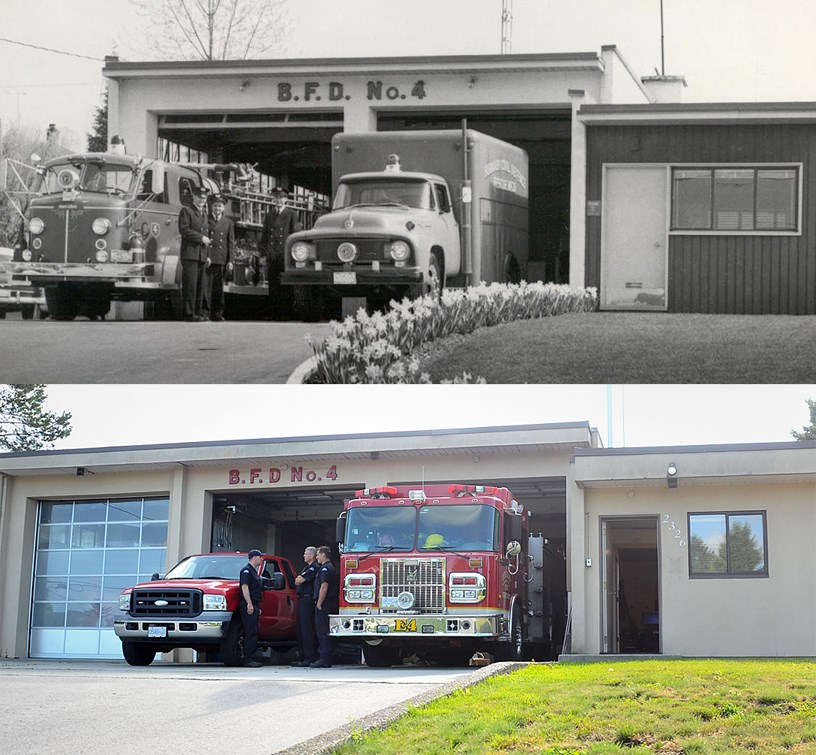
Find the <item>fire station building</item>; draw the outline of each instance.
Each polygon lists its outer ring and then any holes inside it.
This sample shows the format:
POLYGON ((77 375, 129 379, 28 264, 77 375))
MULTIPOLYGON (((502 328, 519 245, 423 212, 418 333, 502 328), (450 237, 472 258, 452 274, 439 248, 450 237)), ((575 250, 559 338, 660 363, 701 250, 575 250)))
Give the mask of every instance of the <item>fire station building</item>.
POLYGON ((519 426, 8 453, 0 455, 0 654, 7 657, 56 658, 120 658, 122 649, 110 625, 120 590, 167 569, 189 553, 260 548, 300 563, 304 546, 330 544, 336 553, 335 522, 345 500, 364 487, 459 482, 506 486, 530 513, 531 533, 543 533, 554 556, 544 566, 561 589, 554 602, 553 638, 558 648, 572 654, 653 653, 687 656, 816 656, 815 550, 811 541, 816 530, 816 442, 715 446, 603 449, 597 432, 585 422, 519 426))
POLYGON ((242 61, 126 62, 108 57, 103 71, 109 83, 109 133, 123 135, 131 152, 177 159, 182 146, 211 161, 256 163, 261 171, 280 178, 283 184, 331 194, 331 137, 338 132, 461 128, 461 123, 524 148, 529 154, 530 225, 528 278, 598 287, 601 309, 684 312, 816 314, 816 216, 811 208, 816 172, 811 169, 816 143, 816 103, 682 104, 683 76, 637 76, 614 45, 595 53, 242 61))

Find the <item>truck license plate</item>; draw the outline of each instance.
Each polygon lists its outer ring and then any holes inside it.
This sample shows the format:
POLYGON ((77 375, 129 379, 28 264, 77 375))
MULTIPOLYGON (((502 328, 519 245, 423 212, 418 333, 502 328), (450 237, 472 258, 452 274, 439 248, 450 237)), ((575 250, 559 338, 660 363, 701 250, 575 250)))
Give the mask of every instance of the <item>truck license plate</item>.
POLYGON ((333 275, 333 280, 334 284, 343 285, 355 285, 357 281, 356 280, 356 272, 335 272, 333 275))
POLYGON ((148 626, 148 638, 166 638, 167 634, 167 628, 163 626, 148 626))

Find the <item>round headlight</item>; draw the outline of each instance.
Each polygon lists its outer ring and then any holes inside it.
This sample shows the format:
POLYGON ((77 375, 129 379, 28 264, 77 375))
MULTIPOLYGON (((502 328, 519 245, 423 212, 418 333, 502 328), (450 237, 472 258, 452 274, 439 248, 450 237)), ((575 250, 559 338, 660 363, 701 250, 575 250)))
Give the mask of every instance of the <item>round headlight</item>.
POLYGON ((35 238, 32 242, 32 248, 35 250, 39 250, 42 246, 42 239, 39 238, 35 238))
POLYGON ((110 230, 111 226, 111 222, 106 218, 95 218, 92 223, 92 228, 93 232, 97 235, 104 235, 110 230))
POLYGON ((310 247, 308 244, 301 242, 296 242, 292 247, 290 252, 293 259, 297 262, 304 262, 309 258, 310 252, 310 247))
POLYGON ((415 596, 409 592, 405 591, 400 593, 397 597, 397 603, 398 607, 402 610, 407 610, 413 607, 415 602, 415 596))
POLYGON ((337 255, 340 261, 345 263, 352 262, 357 257, 358 251, 356 246, 353 243, 345 242, 338 246, 337 251, 337 255))
POLYGON ((32 257, 32 254, 30 250, 27 249, 22 251, 21 255, 23 261, 31 261, 32 257))
POLYGON ((108 251, 101 249, 96 251, 95 258, 97 262, 108 262, 108 251))
POLYGON ((41 234, 44 230, 45 226, 44 222, 41 218, 37 217, 32 217, 29 221, 28 227, 30 232, 35 235, 41 234))
POLYGON ((409 257, 410 251, 409 245, 403 241, 395 241, 390 244, 389 252, 393 260, 398 261, 405 261, 409 257))

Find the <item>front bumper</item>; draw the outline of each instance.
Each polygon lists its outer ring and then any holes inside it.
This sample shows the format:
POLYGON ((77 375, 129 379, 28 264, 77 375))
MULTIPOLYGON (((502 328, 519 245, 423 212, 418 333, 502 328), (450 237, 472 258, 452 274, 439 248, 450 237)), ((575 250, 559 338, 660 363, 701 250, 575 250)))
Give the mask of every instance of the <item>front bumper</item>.
POLYGON ((310 285, 331 286, 340 291, 361 286, 367 287, 378 286, 403 286, 423 283, 423 272, 417 268, 395 268, 389 267, 375 270, 370 267, 355 268, 350 270, 326 269, 321 270, 307 269, 292 269, 282 272, 281 281, 284 285, 310 285))
POLYGON ((220 642, 226 635, 232 616, 230 612, 215 611, 192 618, 165 616, 152 618, 148 617, 133 618, 123 614, 117 614, 112 624, 118 638, 150 642, 167 645, 177 643, 184 645, 195 643, 220 642), (164 636, 150 636, 162 634, 161 628, 164 628, 164 636))
POLYGON ((408 637, 483 638, 498 638, 502 633, 503 618, 501 614, 475 615, 454 615, 446 614, 418 615, 347 614, 343 615, 330 615, 329 620, 330 633, 335 637, 373 639, 408 637))
POLYGON ((42 289, 35 287, 10 287, 6 285, 0 284, 0 310, 11 311, 16 311, 27 305, 34 305, 45 306, 45 297, 42 289))
POLYGON ((160 283, 157 279, 158 266, 153 263, 61 263, 39 262, 8 262, 0 264, 0 275, 9 276, 13 283, 35 285, 63 282, 111 282, 116 286, 136 286, 146 288, 160 288, 160 283))

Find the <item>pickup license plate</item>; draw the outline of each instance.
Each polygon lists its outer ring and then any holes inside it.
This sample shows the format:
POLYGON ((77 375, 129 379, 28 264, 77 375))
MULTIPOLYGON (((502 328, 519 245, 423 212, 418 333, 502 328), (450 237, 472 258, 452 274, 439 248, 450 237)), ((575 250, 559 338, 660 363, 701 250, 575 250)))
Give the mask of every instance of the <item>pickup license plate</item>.
POLYGON ((167 628, 163 626, 148 626, 148 638, 166 638, 167 634, 167 628))
POLYGON ((356 272, 335 272, 333 275, 333 280, 334 284, 343 285, 355 285, 357 281, 356 280, 356 272))
POLYGON ((128 250, 112 250, 110 258, 112 262, 125 263, 131 263, 133 260, 133 255, 132 251, 128 250))

